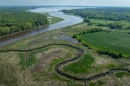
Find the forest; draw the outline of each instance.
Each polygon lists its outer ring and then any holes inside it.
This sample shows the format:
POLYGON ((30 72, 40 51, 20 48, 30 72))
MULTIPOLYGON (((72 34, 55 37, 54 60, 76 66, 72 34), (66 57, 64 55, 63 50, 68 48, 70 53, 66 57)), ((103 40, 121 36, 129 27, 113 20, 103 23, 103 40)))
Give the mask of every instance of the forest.
POLYGON ((75 14, 79 16, 83 17, 85 22, 89 23, 89 25, 95 24, 95 22, 91 20, 96 20, 94 21, 98 20, 97 26, 101 26, 110 27, 112 29, 130 29, 130 25, 128 25, 129 21, 130 23, 130 10, 129 8, 125 8, 121 7, 123 8, 109 7, 110 8, 106 7, 99 7, 95 8, 87 8, 83 9, 67 10, 63 10, 63 12, 71 14, 75 14), (107 22, 111 22, 109 23, 100 23, 100 21, 107 22), (125 23, 126 23, 128 24, 126 25, 125 23), (103 21, 104 20, 106 21, 103 21))
POLYGON ((6 9, 5 7, 3 10, 1 6, 0 11, 0 36, 6 35, 8 34, 12 34, 16 32, 18 32, 29 29, 35 28, 43 25, 47 25, 48 24, 48 20, 46 16, 42 14, 38 13, 34 13, 26 11, 25 8, 23 9, 24 8, 20 9, 15 9, 17 8, 13 9, 13 8, 8 9, 8 8, 6 9))

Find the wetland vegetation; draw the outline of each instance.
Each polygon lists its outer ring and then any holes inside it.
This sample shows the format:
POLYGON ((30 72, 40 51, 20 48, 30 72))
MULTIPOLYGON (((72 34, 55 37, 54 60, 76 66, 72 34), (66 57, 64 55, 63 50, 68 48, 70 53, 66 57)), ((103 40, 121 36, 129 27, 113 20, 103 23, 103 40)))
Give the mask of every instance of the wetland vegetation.
MULTIPOLYGON (((13 50, 9 52, 0 52, 0 73, 3 75, 0 79, 0 85, 7 86, 45 86, 51 86, 49 85, 58 86, 107 86, 105 85, 118 86, 123 85, 130 86, 130 59, 122 57, 129 57, 130 47, 129 49, 130 43, 129 37, 130 29, 125 29, 129 23, 129 18, 127 20, 125 19, 127 15, 129 16, 129 8, 118 8, 122 10, 120 11, 116 8, 96 8, 92 9, 86 8, 88 9, 79 9, 75 10, 65 11, 67 13, 82 16, 85 20, 87 16, 88 20, 81 23, 75 25, 69 26, 55 30, 49 31, 31 36, 17 41, 1 47, 0 51, 13 50), (98 24, 111 24, 118 21, 123 23, 127 25, 119 28, 121 29, 116 28, 112 29, 108 26, 102 26, 98 24), (112 53, 117 55, 122 58, 111 58, 116 56, 105 54, 107 50, 112 53), (75 43, 69 39, 77 40, 79 41, 75 43), (25 52, 17 52, 14 50, 22 50, 25 52), (117 11, 119 18, 115 17, 117 11), (95 14, 99 14, 95 18, 91 17, 96 15, 95 14), (120 15, 124 15, 123 19, 120 15), (108 17, 105 16, 107 13, 108 17), (107 12, 108 9, 108 14, 107 12), (46 46, 49 45, 51 46, 46 46), (96 52, 99 51, 101 52, 96 52)), ((55 21, 55 20, 59 21, 63 20, 56 17, 48 21, 55 21)), ((43 14, 48 16, 48 14, 43 14)))

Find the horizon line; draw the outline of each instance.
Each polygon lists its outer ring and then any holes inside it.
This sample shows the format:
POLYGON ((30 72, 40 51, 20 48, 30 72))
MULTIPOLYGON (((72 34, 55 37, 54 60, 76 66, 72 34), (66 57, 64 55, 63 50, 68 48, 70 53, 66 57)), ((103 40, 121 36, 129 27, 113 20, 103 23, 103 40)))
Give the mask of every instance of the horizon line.
POLYGON ((79 5, 0 5, 1 8, 2 6, 5 7, 9 6, 7 7, 11 6, 9 7, 14 6, 23 6, 21 7, 30 6, 36 6, 39 7, 37 6, 41 7, 39 6, 43 7, 47 6, 54 7, 130 7, 130 6, 108 6, 106 5, 102 6, 104 5, 95 6, 91 6, 79 5))

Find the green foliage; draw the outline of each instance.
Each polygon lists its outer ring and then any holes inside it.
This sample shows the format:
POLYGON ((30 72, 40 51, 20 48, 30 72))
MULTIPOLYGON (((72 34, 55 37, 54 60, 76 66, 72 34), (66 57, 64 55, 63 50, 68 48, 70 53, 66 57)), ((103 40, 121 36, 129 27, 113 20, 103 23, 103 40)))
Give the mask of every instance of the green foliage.
POLYGON ((49 24, 53 24, 61 21, 64 19, 57 17, 53 17, 49 19, 49 21, 50 19, 49 24))
POLYGON ((89 18, 84 18, 84 22, 90 23, 92 21, 88 19, 89 18))
POLYGON ((113 32, 115 33, 100 32, 96 32, 98 33, 89 33, 78 35, 77 38, 78 40, 81 39, 84 45, 87 46, 91 46, 91 48, 96 48, 94 49, 98 50, 98 52, 102 54, 106 54, 112 56, 116 58, 119 57, 119 58, 122 57, 128 57, 130 55, 129 50, 130 52, 130 42, 129 44, 130 40, 130 35, 125 33, 119 33, 113 32))
POLYGON ((31 66, 37 61, 36 56, 32 53, 28 53, 30 54, 26 57, 25 53, 19 53, 20 61, 20 63, 18 64, 20 64, 22 69, 26 69, 24 68, 29 67, 31 66))
MULTIPOLYGON (((52 61, 49 65, 48 71, 51 71, 53 66, 54 66, 58 63, 64 60, 66 58, 59 58, 52 60, 52 61)), ((73 55, 71 53, 67 53, 69 54, 65 54, 67 55, 64 57, 69 58, 73 55)))
POLYGON ((18 86, 18 79, 17 75, 16 70, 12 64, 8 62, 9 63, 4 62, 0 62, 0 85, 5 86, 18 86))
POLYGON ((122 53, 117 53, 113 51, 106 49, 99 49, 96 51, 100 54, 105 54, 110 56, 116 59, 117 58, 122 58, 122 56, 123 58, 122 53))
POLYGON ((31 66, 36 63, 37 59, 36 60, 36 55, 32 53, 29 53, 29 55, 26 61, 26 65, 27 67, 31 66))
POLYGON ((1 36, 14 33, 17 32, 19 32, 25 30, 34 28, 39 26, 48 24, 48 22, 47 17, 42 14, 38 13, 27 12, 23 11, 17 11, 19 12, 15 11, 8 11, 10 12, 6 11, 0 11, 0 36, 1 36))
POLYGON ((87 17, 89 19, 98 19, 107 20, 120 21, 121 20, 130 21, 130 9, 128 8, 123 8, 119 7, 121 8, 117 7, 119 8, 113 7, 108 7, 110 8, 106 7, 100 7, 96 8, 93 8, 79 9, 68 10, 64 10, 63 12, 68 13, 73 13, 82 17, 85 18, 87 17))
POLYGON ((98 81, 94 83, 94 82, 89 83, 89 86, 103 86, 104 84, 105 83, 101 81, 101 80, 98 81))
POLYGON ((88 24, 91 25, 95 24, 99 26, 110 27, 112 29, 130 29, 130 23, 129 25, 130 19, 130 9, 128 8, 121 8, 117 7, 119 8, 109 7, 110 8, 104 7, 100 7, 96 8, 92 8, 80 9, 66 10, 62 11, 66 13, 71 13, 72 15, 72 13, 80 16, 84 18, 84 22, 90 23, 88 24))
POLYGON ((81 73, 86 73, 88 70, 89 69, 92 67, 93 66, 91 66, 94 61, 94 58, 89 54, 85 54, 81 59, 76 62, 70 64, 64 67, 64 71, 67 72, 76 73, 74 74, 81 73))
POLYGON ((130 76, 130 74, 125 72, 119 72, 114 75, 119 78, 123 78, 125 76, 130 76))
POLYGON ((130 32, 127 33, 130 34, 130 32))
MULTIPOLYGON (((87 33, 91 33, 98 32, 102 32, 104 30, 100 28, 94 28, 90 30, 87 30, 87 33)), ((83 32, 83 34, 84 34, 84 33, 83 32)))
POLYGON ((24 53, 20 53, 18 54, 20 59, 20 63, 19 63, 23 69, 26 67, 25 54, 24 53))

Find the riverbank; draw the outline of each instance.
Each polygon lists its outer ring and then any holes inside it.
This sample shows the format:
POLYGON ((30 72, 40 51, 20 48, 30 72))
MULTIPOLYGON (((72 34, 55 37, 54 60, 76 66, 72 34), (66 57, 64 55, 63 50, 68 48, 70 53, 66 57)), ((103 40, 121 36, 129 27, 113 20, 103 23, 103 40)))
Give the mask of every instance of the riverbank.
MULTIPOLYGON (((78 60, 71 63, 71 62, 61 66, 60 67, 59 69, 65 73, 66 73, 72 76, 83 78, 85 78, 93 76, 95 74, 99 74, 104 72, 102 71, 107 71, 114 68, 125 67, 130 68, 130 66, 128 65, 126 66, 126 62, 128 64, 129 64, 129 59, 116 59, 116 60, 108 56, 104 55, 100 55, 98 54, 93 50, 83 46, 82 44, 78 42, 74 43, 73 41, 69 41, 67 38, 79 33, 85 30, 91 29, 92 27, 87 26, 86 23, 80 23, 80 24, 69 26, 55 30, 49 31, 31 36, 10 44, 1 48, 1 50, 16 49, 20 49, 25 50, 34 49, 40 47, 45 46, 49 44, 65 44, 75 46, 80 48, 84 50, 84 54, 89 54, 93 57, 94 61, 91 64, 92 67, 88 68, 86 72, 84 73, 79 73, 81 72, 79 71, 83 69, 85 72, 84 67, 81 67, 79 69, 75 69, 79 72, 78 73, 72 72, 74 70, 64 70, 64 67, 70 67, 69 65, 75 64, 78 60), (61 39, 62 35, 64 35, 66 39, 66 40, 61 39), (124 62, 125 62, 125 63, 121 63, 124 62)), ((16 67, 21 66, 25 68, 27 70, 25 74, 26 78, 29 78, 26 80, 29 80, 27 84, 31 83, 32 82, 30 77, 33 77, 34 81, 33 82, 36 86, 37 80, 39 83, 39 81, 45 84, 49 83, 51 80, 51 82, 55 81, 55 84, 60 85, 61 82, 63 86, 64 86, 63 83, 67 83, 64 85, 77 85, 81 86, 85 84, 84 82, 81 82, 73 80, 66 78, 61 75, 57 74, 54 69, 57 64, 66 60, 71 59, 75 56, 79 55, 78 54, 77 50, 74 49, 70 47, 64 46, 60 46, 56 45, 58 46, 51 46, 47 48, 42 49, 31 52, 25 53, 17 53, 13 52, 5 53, 0 53, 1 61, 4 61, 2 60, 13 62, 11 63, 17 62, 16 67), (28 65, 33 64, 30 66, 25 67, 26 65, 26 63, 24 63, 24 59, 22 59, 26 57, 26 55, 28 55, 26 60, 28 60, 27 62, 28 65), (2 58, 2 57, 6 55, 6 58, 2 58), (74 81, 74 83, 70 83, 73 81, 74 81), (41 65, 44 64, 45 66, 41 65), (12 60, 15 59, 15 61, 12 60), (31 73, 29 72, 32 71, 31 73), (45 58, 44 56, 45 54, 45 58), (22 60, 22 64, 21 62, 22 60)), ((119 77, 121 77, 129 79, 129 73, 125 72, 116 71, 116 72, 110 75, 109 74, 105 76, 103 75, 101 78, 92 80, 93 81, 86 82, 86 85, 91 85, 89 84, 93 83, 101 85, 98 82, 102 81, 103 84, 107 83, 112 84, 108 81, 119 80, 117 79, 121 80, 123 79, 119 77), (108 80, 108 78, 111 78, 111 80, 108 80)), ((73 69, 77 68, 76 64, 75 67, 74 65, 73 68, 73 69)), ((109 72, 109 73, 114 71, 113 70, 109 72)), ((21 70, 24 72, 25 72, 25 70, 21 70)), ((81 59, 83 58, 85 57, 81 57, 81 59)), ((78 62, 81 63, 82 65, 82 62, 78 62)), ((78 65, 80 65, 81 64, 77 64, 78 65)))
POLYGON ((49 25, 57 23, 64 20, 64 19, 57 17, 52 16, 47 13, 42 13, 42 14, 47 16, 49 23, 48 25, 44 25, 32 28, 33 29, 24 30, 19 32, 15 32, 15 33, 2 36, 0 36, 0 38, 12 35, 22 33, 20 32, 24 32, 34 29, 43 28, 49 25))
POLYGON ((33 29, 24 33, 22 33, 22 32, 16 35, 5 36, 7 37, 3 39, 4 38, 0 38, 0 46, 3 46, 10 43, 21 39, 26 37, 34 35, 40 33, 53 30, 56 29, 64 27, 71 25, 73 25, 81 22, 84 20, 82 18, 69 15, 67 15, 61 12, 51 12, 53 13, 49 13, 49 15, 57 17, 63 18, 64 20, 54 24, 48 25, 50 26, 43 28, 45 29, 41 28, 37 29, 33 29))
POLYGON ((73 38, 72 39, 73 35, 78 34, 91 29, 95 27, 96 26, 88 26, 88 24, 84 22, 83 23, 81 18, 76 18, 73 16, 65 15, 61 12, 52 12, 54 13, 50 13, 50 14, 63 17, 63 16, 67 17, 63 21, 59 22, 59 23, 48 26, 45 31, 38 31, 42 33, 38 33, 25 37, 24 37, 20 40, 16 40, 9 44, 1 47, 0 50, 0 60, 2 65, 5 65, 0 67, 1 68, 0 72, 2 72, 4 76, 2 76, 2 81, 0 81, 0 86, 2 82, 2 84, 6 85, 11 82, 13 83, 10 84, 14 84, 25 86, 43 86, 47 85, 62 86, 99 86, 112 85, 110 86, 119 85, 124 85, 129 86, 130 82, 130 75, 129 71, 130 67, 130 59, 120 58, 116 59, 109 57, 111 56, 103 55, 99 55, 96 51, 84 46, 84 45, 73 38), (11 78, 5 75, 9 75, 7 74, 11 75, 12 79, 8 79, 11 78), (11 68, 16 69, 12 71, 11 72, 11 68), (11 80, 7 82, 9 83, 4 83, 8 80, 11 80), (76 19, 80 19, 77 22, 76 19), (15 83, 11 81, 15 80, 15 83), (52 26, 56 25, 56 27, 52 26), (2 71, 7 71, 5 72, 2 71))

